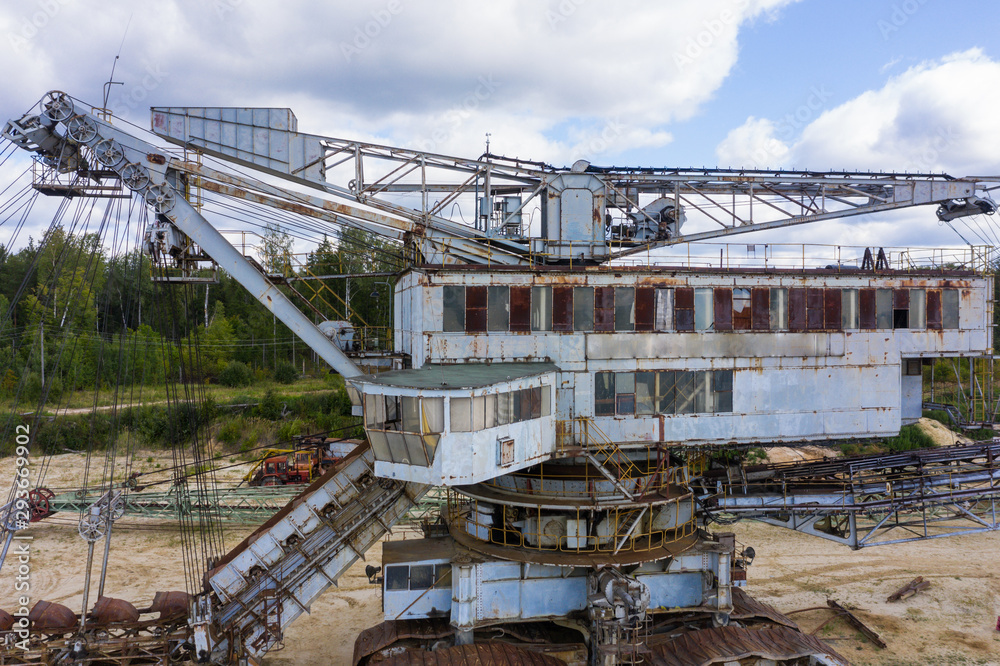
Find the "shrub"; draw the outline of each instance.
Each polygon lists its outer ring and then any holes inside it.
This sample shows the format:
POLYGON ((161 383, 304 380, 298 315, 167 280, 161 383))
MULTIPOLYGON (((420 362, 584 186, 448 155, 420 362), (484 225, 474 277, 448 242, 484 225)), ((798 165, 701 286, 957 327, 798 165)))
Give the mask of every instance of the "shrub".
POLYGON ((933 440, 922 430, 914 425, 901 427, 899 436, 885 440, 886 449, 892 452, 905 451, 929 448, 934 446, 933 440))
POLYGON ((244 363, 237 361, 232 361, 225 366, 219 377, 220 383, 230 388, 250 386, 253 382, 253 373, 244 363))
POLYGON ((299 375, 294 366, 290 362, 284 361, 279 363, 274 372, 274 378, 278 383, 285 384, 291 384, 297 380, 299 375))

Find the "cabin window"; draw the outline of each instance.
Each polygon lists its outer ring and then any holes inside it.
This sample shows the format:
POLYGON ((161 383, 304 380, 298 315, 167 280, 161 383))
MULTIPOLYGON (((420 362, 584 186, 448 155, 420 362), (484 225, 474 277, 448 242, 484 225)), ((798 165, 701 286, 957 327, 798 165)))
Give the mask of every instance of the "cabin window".
POLYGON ((471 333, 487 332, 488 304, 488 292, 486 286, 471 286, 466 288, 466 332, 471 333))
POLYGON ((510 288, 503 286, 490 286, 488 289, 488 325, 487 327, 489 331, 506 331, 510 329, 510 288))
POLYGON ((657 413, 666 414, 671 414, 675 412, 675 371, 661 371, 656 373, 656 385, 655 408, 657 413))
POLYGON ((573 287, 573 328, 577 331, 590 331, 594 330, 594 289, 591 287, 573 287))
POLYGON ((669 331, 673 329, 672 314, 672 290, 668 288, 658 288, 655 292, 655 330, 660 331, 669 331))
POLYGON ((545 331, 552 330, 552 296, 551 287, 545 286, 536 286, 531 288, 531 331, 545 331))
POLYGON ((909 292, 909 328, 921 330, 926 328, 926 292, 922 289, 911 289, 909 292))
POLYGON ((522 287, 510 287, 510 330, 513 332, 527 332, 531 330, 530 321, 532 287, 524 286, 522 287))
POLYGON ((656 373, 648 371, 635 372, 635 394, 636 414, 643 415, 648 415, 656 413, 655 397, 656 389, 656 373))
POLYGON ((615 330, 615 310, 614 287, 595 287, 594 302, 595 307, 594 316, 594 330, 599 331, 611 331, 615 330))
POLYGON ((732 330, 732 319, 733 315, 732 296, 732 290, 725 288, 714 288, 713 293, 714 325, 714 330, 719 331, 728 331, 732 330))
POLYGON ((421 421, 419 413, 419 398, 415 396, 401 396, 401 430, 405 432, 410 432, 419 433, 421 430, 421 421))
POLYGON ((823 289, 824 301, 824 319, 825 323, 824 328, 832 330, 840 330, 842 326, 842 297, 839 289, 823 289))
POLYGON ((541 415, 542 417, 551 415, 551 387, 547 385, 543 385, 540 389, 541 415))
POLYGON ((926 293, 926 325, 929 330, 942 330, 942 315, 941 290, 928 290, 926 293))
POLYGON ((423 420, 422 427, 420 431, 426 433, 439 433, 444 432, 444 397, 425 397, 421 399, 421 405, 423 416, 423 420))
POLYGON ((893 289, 875 289, 875 295, 876 317, 876 329, 888 329, 892 328, 893 318, 893 289))
POLYGON ((751 326, 752 330, 768 330, 770 327, 770 291, 766 288, 755 288, 751 290, 751 326))
POLYGON ((620 372, 615 375, 616 395, 616 414, 635 414, 635 374, 630 372, 620 372))
POLYGON ((598 372, 595 376, 595 416, 613 416, 615 413, 615 373, 611 372, 598 372))
POLYGON ((444 286, 442 296, 443 318, 443 332, 465 332, 465 288, 460 286, 444 286))
POLYGON ((733 372, 730 370, 717 370, 711 372, 712 384, 711 388, 712 392, 712 400, 711 411, 715 413, 728 413, 733 411, 733 398, 732 394, 733 382, 733 372))
POLYGON ((876 290, 872 289, 862 289, 859 291, 860 307, 860 329, 876 329, 876 290))
POLYGON ((675 328, 678 331, 692 331, 695 329, 694 298, 694 288, 679 288, 675 290, 674 316, 675 328))
POLYGON ((788 321, 789 317, 788 312, 788 290, 785 288, 770 288, 769 293, 770 302, 769 305, 769 326, 771 330, 787 330, 789 326, 788 321))
POLYGON ((562 286, 552 287, 552 330, 565 332, 573 330, 573 287, 562 286))
POLYGON ((388 591, 404 591, 408 589, 409 577, 409 566, 387 566, 385 569, 385 589, 388 591))
POLYGON ((615 287, 614 292, 615 324, 615 331, 630 331, 635 329, 635 290, 631 287, 615 287))
POLYGON ((701 331, 706 331, 713 330, 714 326, 714 289, 710 288, 696 288, 694 291, 694 330, 701 331))
POLYGON ((922 359, 906 359, 903 361, 904 365, 904 374, 907 376, 918 376, 922 375, 922 359))
POLYGON ((434 566, 435 570, 434 574, 435 578, 435 587, 438 589, 450 589, 452 584, 452 570, 451 565, 446 563, 447 564, 438 564, 434 566))
POLYGON ((846 289, 841 291, 841 328, 847 330, 855 330, 860 328, 859 293, 857 289, 846 289))
POLYGON ((944 329, 959 329, 959 291, 956 289, 945 289, 941 291, 942 315, 942 325, 944 329))
POLYGON ((450 430, 453 432, 470 432, 472 429, 472 398, 450 398, 450 430))
POLYGON ((751 330, 752 326, 751 305, 751 290, 746 288, 734 288, 732 291, 732 324, 734 330, 751 330))
POLYGON ((429 589, 434 583, 434 565, 427 564, 425 565, 411 565, 409 575, 409 589, 414 590, 422 590, 429 589))

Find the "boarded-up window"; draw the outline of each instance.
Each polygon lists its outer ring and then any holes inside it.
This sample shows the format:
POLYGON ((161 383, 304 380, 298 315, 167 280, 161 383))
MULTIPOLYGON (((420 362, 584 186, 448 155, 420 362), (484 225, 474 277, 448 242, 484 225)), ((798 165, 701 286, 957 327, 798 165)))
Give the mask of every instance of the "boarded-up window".
POLYGON ((471 286, 466 289, 466 333, 487 332, 488 293, 486 286, 471 286))
POLYGON ((859 293, 860 301, 860 329, 872 329, 876 328, 876 294, 874 289, 861 289, 859 293))
POLYGON ((766 288, 754 288, 751 292, 751 308, 752 330, 768 330, 770 327, 770 291, 766 288))
POLYGON ((510 287, 510 330, 514 332, 527 332, 531 330, 530 323, 531 301, 531 287, 526 286, 522 287, 510 287))
POLYGON ((573 288, 565 286, 552 287, 552 330, 559 331, 573 331, 573 288))
POLYGON ((488 289, 488 331, 507 331, 510 327, 510 291, 508 287, 504 286, 490 286, 488 289))
POLYGON ((694 291, 694 308, 695 330, 702 331, 714 330, 714 290, 711 288, 696 288, 694 291))
POLYGON ((597 287, 594 294, 595 318, 594 330, 599 331, 614 331, 614 287, 597 287))
POLYGON ((635 289, 635 331, 653 331, 655 320, 655 289, 648 287, 640 287, 635 289))
POLYGON ((941 291, 942 297, 942 325, 944 329, 959 329, 959 291, 956 289, 945 289, 941 291))
POLYGON ((719 331, 728 331, 732 330, 732 291, 727 288, 715 288, 713 291, 714 305, 714 330, 719 331))
POLYGON ((804 331, 807 327, 807 290, 803 288, 792 288, 788 290, 788 298, 789 302, 788 309, 788 328, 792 331, 804 331))
POLYGON ((531 296, 531 331, 547 331, 552 329, 552 300, 551 287, 545 286, 532 287, 531 296))
POLYGON ((573 290, 573 326, 575 331, 589 331, 594 330, 594 289, 591 287, 575 287, 573 290))
POLYGON ((807 326, 809 330, 820 330, 824 328, 824 290, 820 288, 807 288, 807 326))
POLYGON ((842 297, 839 289, 826 289, 824 292, 824 311, 825 329, 840 330, 842 323, 841 311, 842 305, 842 297))
POLYGON ((672 307, 672 290, 667 288, 656 289, 655 318, 655 330, 660 331, 667 331, 672 330, 673 326, 672 307))
POLYGON ((876 289, 876 327, 879 329, 892 329, 893 290, 889 289, 876 289))
POLYGON ((909 293, 909 327, 912 329, 926 329, 926 306, 925 291, 921 289, 912 289, 909 293))
POLYGON ((751 330, 751 293, 750 289, 744 288, 734 288, 732 291, 732 322, 734 330, 751 330))
POLYGON ((859 292, 855 289, 846 289, 841 291, 842 310, 841 323, 842 328, 846 330, 855 330, 860 328, 859 292))
POLYGON ((941 294, 940 290, 928 290, 926 293, 926 321, 927 329, 932 330, 942 330, 942 317, 941 294))
POLYGON ((465 332, 465 288, 460 286, 444 286, 442 290, 443 325, 441 329, 445 332, 465 332))
POLYGON ((615 315, 615 331, 630 331, 635 329, 635 290, 631 287, 616 287, 614 299, 615 315))
POLYGON ((675 290, 674 318, 675 328, 678 331, 694 331, 694 288, 683 287, 675 290))
POLYGON ((770 288, 769 321, 770 330, 788 330, 788 290, 784 288, 770 288))

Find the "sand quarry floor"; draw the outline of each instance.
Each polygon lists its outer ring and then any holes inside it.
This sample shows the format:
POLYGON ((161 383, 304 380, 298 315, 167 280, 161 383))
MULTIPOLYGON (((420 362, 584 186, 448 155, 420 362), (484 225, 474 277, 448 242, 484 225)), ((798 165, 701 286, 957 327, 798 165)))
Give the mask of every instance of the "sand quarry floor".
MULTIPOLYGON (((824 605, 831 598, 852 609, 889 644, 886 650, 877 649, 839 619, 818 633, 854 665, 1000 664, 1000 633, 995 628, 1000 609, 1000 533, 985 533, 852 551, 846 547, 776 527, 748 522, 725 528, 736 532, 739 543, 755 547, 756 559, 749 571, 749 593, 784 612, 824 605), (888 604, 885 597, 918 575, 931 582, 930 588, 904 601, 888 604)), ((270 654, 266 664, 306 666, 350 664, 354 640, 359 631, 381 622, 380 595, 363 574, 366 562, 358 562, 339 580, 339 587, 326 592, 313 606, 311 614, 300 618, 286 632, 285 649, 270 654)), ((127 517, 119 521, 112 544, 106 595, 129 600, 139 608, 148 605, 156 591, 186 589, 181 536, 172 522, 127 517)), ((82 601, 87 547, 76 531, 76 516, 55 516, 24 531, 31 540, 31 599, 54 601, 78 610, 82 601)), ((44 482, 51 488, 70 488, 79 483, 86 467, 84 455, 66 454, 52 457, 44 482)), ((168 454, 150 451, 134 457, 145 470, 166 477, 172 462, 168 454)), ((14 571, 8 564, 0 573, 0 608, 12 609, 14 594, 14 571)), ((830 616, 825 610, 792 615, 805 631, 812 631, 830 616)), ((253 526, 226 526, 225 547, 235 546, 253 526)), ((10 479, 15 465, 12 458, 0 460, 0 481, 10 479)), ((240 467, 219 472, 221 482, 235 482, 243 474, 240 467)), ((381 544, 367 554, 368 563, 381 564, 381 544)), ((93 460, 91 474, 102 475, 103 460, 93 460)), ((389 538, 415 538, 400 531, 389 538)), ((777 454, 798 457, 795 452, 777 454)))

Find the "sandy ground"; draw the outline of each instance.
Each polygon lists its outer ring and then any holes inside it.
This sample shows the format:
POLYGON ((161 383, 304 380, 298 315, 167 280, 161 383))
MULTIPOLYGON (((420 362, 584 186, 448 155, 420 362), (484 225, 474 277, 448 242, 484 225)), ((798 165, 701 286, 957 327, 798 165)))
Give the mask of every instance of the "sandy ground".
MULTIPOLYGON (((894 666, 925 664, 1000 664, 1000 633, 994 629, 1000 610, 1000 533, 988 533, 854 551, 831 542, 756 523, 740 523, 733 527, 740 542, 754 547, 758 555, 749 573, 751 594, 785 612, 824 604, 831 597, 851 608, 890 644, 885 651, 873 647, 840 620, 834 622, 819 634, 855 664, 894 666), (919 574, 932 583, 930 589, 892 605, 884 598, 919 574)), ((284 650, 273 652, 266 662, 273 665, 319 666, 350 663, 356 633, 381 621, 380 595, 364 576, 365 562, 358 562, 341 579, 339 588, 331 589, 314 604, 310 615, 301 617, 287 632, 284 650)), ((106 594, 128 600, 139 607, 148 604, 157 590, 185 589, 180 533, 171 522, 124 518, 116 529, 106 594)), ((76 531, 76 516, 62 516, 34 525, 23 533, 31 537, 31 596, 80 608, 87 547, 76 531)), ((54 457, 46 481, 54 487, 68 487, 82 474, 84 457, 71 454, 54 457)), ((8 563, 0 573, 0 608, 12 607, 14 572, 8 563)), ((792 615, 807 632, 829 617, 825 610, 792 615)), ((140 458, 149 469, 169 467, 169 456, 152 452, 140 458)), ((231 548, 253 528, 227 527, 226 545, 231 548)), ((0 460, 0 479, 11 479, 13 460, 0 460)), ((368 553, 368 563, 381 564, 380 545, 368 553)), ((239 469, 221 475, 238 479, 239 469)), ((95 564, 95 587, 100 564, 95 564)))

